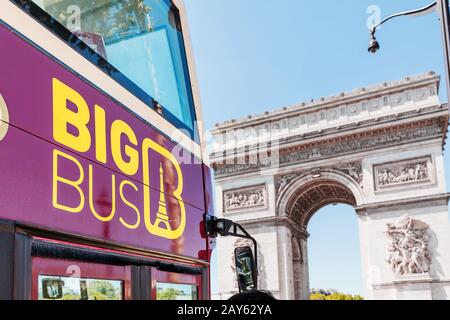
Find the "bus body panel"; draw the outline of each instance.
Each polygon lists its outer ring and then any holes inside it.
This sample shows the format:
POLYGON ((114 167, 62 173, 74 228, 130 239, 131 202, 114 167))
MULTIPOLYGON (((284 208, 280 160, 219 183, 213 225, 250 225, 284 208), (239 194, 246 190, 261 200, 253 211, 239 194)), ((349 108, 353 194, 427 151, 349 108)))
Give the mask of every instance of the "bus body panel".
MULTIPOLYGON (((106 141, 105 146, 107 163, 102 164, 116 171, 121 172, 114 163, 111 147, 110 130, 112 122, 119 120, 126 122, 132 129, 138 141, 137 147, 122 137, 123 143, 140 152, 141 142, 146 138, 150 138, 174 154, 177 158, 182 170, 184 180, 188 181, 191 187, 184 190, 183 201, 204 211, 203 175, 201 161, 190 153, 161 134, 142 121, 108 97, 50 58, 16 35, 7 30, 4 26, 0 26, 0 48, 2 55, 0 62, 0 68, 2 75, 0 79, 0 91, 9 109, 9 123, 53 143, 61 145, 58 141, 54 140, 53 116, 54 118, 53 105, 54 92, 53 83, 54 79, 64 84, 81 96, 86 103, 89 109, 90 120, 87 126, 91 137, 91 145, 88 151, 83 153, 77 152, 82 156, 94 161, 96 160, 96 151, 100 148, 96 146, 95 106, 99 106, 106 111, 106 141)), ((159 166, 158 155, 154 154, 150 162, 151 167, 150 171, 158 172, 159 166)), ((150 179, 150 186, 155 189, 160 190, 159 178, 150 179)), ((142 170, 138 170, 131 178, 143 183, 142 170)), ((68 103, 69 108, 77 109, 68 103)), ((142 159, 142 152, 138 153, 142 159)))
MULTIPOLYGON (((184 163, 182 159, 193 159, 192 155, 125 110, 114 101, 11 31, 0 25, 0 50, 2 54, 0 61, 0 91, 8 111, 9 123, 3 122, 2 127, 8 129, 0 143, 0 169, 2 173, 0 181, 0 218, 9 219, 106 241, 198 259, 208 259, 201 251, 207 250, 207 239, 202 231, 205 208, 203 173, 203 165, 198 159, 196 163, 184 163), (77 93, 85 101, 90 113, 90 120, 87 126, 92 145, 87 152, 74 151, 68 146, 55 141, 53 104, 55 79, 77 93), (129 125, 136 136, 137 144, 133 145, 122 134, 120 140, 121 154, 116 156, 128 160, 125 147, 131 145, 139 155, 139 169, 133 177, 125 174, 115 163, 111 148, 111 129, 113 121, 121 121, 129 125), (105 111, 106 153, 106 163, 97 160, 96 129, 94 123, 96 106, 100 106, 105 111), (185 224, 180 235, 160 234, 148 228, 160 214, 162 190, 168 221, 159 224, 160 229, 178 229, 184 213, 185 224), (146 139, 152 145, 161 146, 160 150, 142 149, 146 139), (146 206, 144 189, 148 190, 150 204, 146 206), (180 194, 176 194, 180 179, 184 183, 180 194), (175 160, 162 153, 164 149, 174 156, 175 160), (147 223, 144 215, 149 210, 147 223), (113 211, 113 198, 117 203, 113 211), (181 171, 175 170, 177 162, 181 171)), ((77 113, 78 106, 68 103, 67 108, 77 113)), ((76 136, 72 128, 69 132, 76 136)))

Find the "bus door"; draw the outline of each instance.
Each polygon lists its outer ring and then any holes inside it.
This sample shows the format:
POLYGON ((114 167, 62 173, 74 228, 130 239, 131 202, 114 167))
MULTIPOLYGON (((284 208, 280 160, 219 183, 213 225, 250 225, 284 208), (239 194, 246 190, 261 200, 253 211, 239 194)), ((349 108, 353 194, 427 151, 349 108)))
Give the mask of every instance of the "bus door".
POLYGON ((152 286, 152 300, 202 300, 202 275, 191 275, 161 271, 155 268, 152 268, 151 276, 152 286))
POLYGON ((32 261, 32 300, 131 300, 131 267, 127 266, 116 266, 67 260, 34 257, 32 261))

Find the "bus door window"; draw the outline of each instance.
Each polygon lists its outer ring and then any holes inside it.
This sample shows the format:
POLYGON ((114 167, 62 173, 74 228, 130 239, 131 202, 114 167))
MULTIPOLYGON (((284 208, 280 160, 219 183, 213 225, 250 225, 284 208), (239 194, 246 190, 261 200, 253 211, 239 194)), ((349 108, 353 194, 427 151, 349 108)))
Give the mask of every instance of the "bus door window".
POLYGON ((99 264, 87 263, 76 261, 61 260, 42 258, 33 258, 33 264, 32 279, 33 283, 32 290, 32 298, 35 300, 127 300, 131 298, 130 281, 131 278, 130 267, 122 266, 114 266, 99 264))

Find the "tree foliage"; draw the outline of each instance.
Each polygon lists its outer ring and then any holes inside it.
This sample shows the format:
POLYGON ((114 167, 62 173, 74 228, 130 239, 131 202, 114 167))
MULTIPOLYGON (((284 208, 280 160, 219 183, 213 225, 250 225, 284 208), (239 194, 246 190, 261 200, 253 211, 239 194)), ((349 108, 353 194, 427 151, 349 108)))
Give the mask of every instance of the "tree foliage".
POLYGON ((168 288, 157 292, 157 300, 177 300, 177 297, 180 297, 178 296, 183 295, 183 292, 179 290, 172 288, 168 288))
POLYGON ((121 294, 118 290, 118 288, 114 287, 110 282, 106 281, 95 281, 91 283, 90 283, 88 287, 88 295, 91 300, 118 300, 121 298, 121 294))
POLYGON ((310 300, 364 300, 363 296, 358 295, 354 295, 342 293, 334 290, 313 290, 310 296, 310 300))

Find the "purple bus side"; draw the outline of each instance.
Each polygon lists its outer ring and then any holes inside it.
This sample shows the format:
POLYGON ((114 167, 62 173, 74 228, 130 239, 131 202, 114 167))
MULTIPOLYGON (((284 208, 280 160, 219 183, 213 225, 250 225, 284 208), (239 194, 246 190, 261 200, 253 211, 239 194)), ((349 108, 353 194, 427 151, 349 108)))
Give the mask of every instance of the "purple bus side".
MULTIPOLYGON (((50 229, 130 246, 194 258, 205 259, 203 252, 207 249, 207 240, 202 231, 204 213, 210 210, 205 207, 204 173, 208 171, 199 160, 180 164, 184 185, 182 197, 186 213, 186 227, 181 237, 171 240, 150 233, 145 227, 143 214, 144 208, 142 162, 136 175, 127 177, 112 161, 113 157, 109 147, 106 155, 108 160, 106 164, 97 161, 93 147, 85 153, 79 153, 53 140, 52 81, 55 77, 78 92, 86 101, 93 116, 94 105, 99 105, 106 110, 106 128, 110 128, 113 121, 122 120, 133 128, 139 143, 148 137, 176 155, 180 152, 184 153, 184 159, 194 158, 189 152, 183 149, 126 110, 109 97, 5 27, 0 25, 0 92, 6 103, 9 113, 9 124, 7 134, 0 142, 0 218, 9 219, 50 229), (80 213, 71 213, 55 208, 52 203, 55 150, 76 159, 84 169, 85 179, 80 185, 86 203, 80 213), (100 216, 107 216, 112 210, 112 175, 116 178, 116 210, 112 221, 104 222, 95 217, 88 203, 91 196, 94 208, 100 216), (136 186, 136 190, 128 184, 123 190, 123 198, 119 194, 118 185, 125 180, 136 186), (92 166, 92 196, 89 188, 88 170, 92 166), (141 223, 135 228, 128 228, 123 225, 136 225, 139 218, 141 223), (124 198, 135 207, 127 204, 124 198)), ((158 172, 164 159, 158 154, 150 153, 149 163, 150 181, 150 213, 158 213, 161 187, 158 172)), ((79 202, 79 192, 69 186, 61 185, 57 201, 74 208, 79 202)), ((60 175, 67 179, 76 180, 79 171, 75 163, 61 156, 58 170, 60 175)), ((171 194, 167 193, 168 210, 175 213, 169 215, 177 224, 179 211, 171 194)), ((166 184, 166 192, 176 187, 179 177, 172 177, 166 184)), ((89 132, 95 132, 93 121, 88 124, 89 132)))

